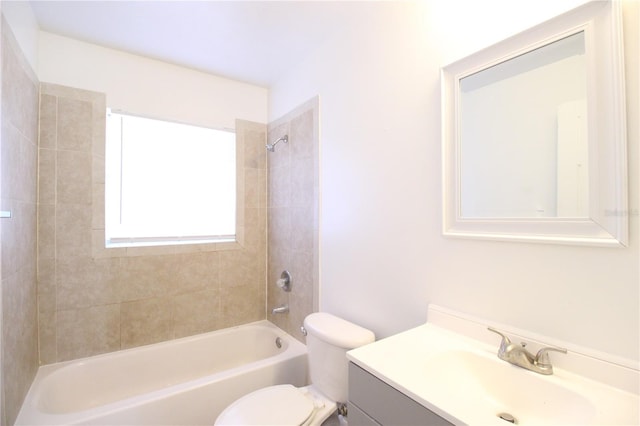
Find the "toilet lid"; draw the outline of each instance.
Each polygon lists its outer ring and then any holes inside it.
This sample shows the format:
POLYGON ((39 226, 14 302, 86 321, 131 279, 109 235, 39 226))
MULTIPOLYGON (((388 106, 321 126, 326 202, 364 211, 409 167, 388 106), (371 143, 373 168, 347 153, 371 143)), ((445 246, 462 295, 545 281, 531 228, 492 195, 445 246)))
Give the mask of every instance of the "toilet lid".
POLYGON ((242 397, 225 409, 217 419, 215 424, 224 425, 300 425, 308 419, 314 410, 314 405, 311 399, 302 394, 298 389, 289 384, 284 384, 260 389, 242 397))

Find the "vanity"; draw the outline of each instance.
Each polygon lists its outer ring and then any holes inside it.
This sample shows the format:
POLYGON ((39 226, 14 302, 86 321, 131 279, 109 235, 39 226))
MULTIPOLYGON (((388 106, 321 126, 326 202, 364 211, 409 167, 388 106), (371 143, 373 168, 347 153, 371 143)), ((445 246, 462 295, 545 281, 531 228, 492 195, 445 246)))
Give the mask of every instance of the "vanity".
POLYGON ((350 425, 456 425, 475 424, 504 426, 508 424, 583 425, 627 425, 640 423, 640 369, 633 362, 560 342, 501 324, 490 322, 430 304, 426 324, 348 352, 349 366, 349 389, 348 418, 350 425), (542 374, 517 366, 498 358, 497 354, 502 339, 487 328, 497 329, 512 339, 515 349, 524 348, 534 354, 544 347, 567 348, 567 353, 553 352, 547 356, 553 366, 553 374, 542 374))
POLYGON ((422 405, 354 363, 350 361, 349 368, 349 395, 348 414, 349 424, 358 426, 391 425, 449 425, 453 424, 422 405))

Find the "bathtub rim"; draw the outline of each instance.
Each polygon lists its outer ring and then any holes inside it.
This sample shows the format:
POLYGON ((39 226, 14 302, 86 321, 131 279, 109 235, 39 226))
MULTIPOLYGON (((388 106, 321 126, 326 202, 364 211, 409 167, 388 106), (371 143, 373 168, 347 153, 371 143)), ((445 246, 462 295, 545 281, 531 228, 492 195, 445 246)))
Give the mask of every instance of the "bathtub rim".
POLYGON ((87 422, 118 411, 126 407, 133 408, 152 401, 189 390, 200 388, 208 385, 214 377, 218 380, 230 379, 241 375, 247 372, 249 366, 254 369, 265 368, 283 361, 307 355, 307 347, 294 337, 271 322, 265 319, 257 321, 184 337, 96 355, 44 365, 40 366, 26 396, 16 419, 16 425, 29 424, 67 424, 60 421, 74 422, 87 422), (70 365, 117 356, 123 356, 131 352, 138 352, 207 338, 213 335, 232 333, 241 328, 264 328, 268 329, 278 336, 287 340, 288 345, 286 350, 275 355, 197 378, 140 394, 135 395, 105 404, 82 410, 64 413, 54 413, 42 411, 39 405, 39 400, 42 390, 39 385, 52 374, 70 365))
POLYGON ((305 345, 294 337, 268 320, 265 319, 252 322, 187 336, 147 344, 94 355, 47 364, 40 365, 39 370, 45 368, 50 369, 53 371, 74 363, 80 363, 95 359, 106 358, 116 355, 120 356, 130 352, 140 351, 158 347, 167 346, 180 343, 203 339, 209 336, 217 334, 225 334, 230 333, 241 328, 256 327, 264 326, 284 335, 292 341, 305 345))

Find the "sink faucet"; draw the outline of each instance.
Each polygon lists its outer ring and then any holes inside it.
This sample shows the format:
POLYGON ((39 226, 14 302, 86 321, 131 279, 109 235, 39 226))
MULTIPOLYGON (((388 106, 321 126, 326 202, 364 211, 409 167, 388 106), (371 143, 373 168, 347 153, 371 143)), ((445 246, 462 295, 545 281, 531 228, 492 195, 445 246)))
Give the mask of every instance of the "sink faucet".
POLYGON ((553 367, 549 360, 548 351, 554 351, 567 354, 567 350, 563 348, 545 347, 539 350, 535 356, 525 349, 524 344, 520 345, 512 343, 508 337, 494 328, 488 327, 488 330, 493 332, 501 336, 502 340, 497 354, 499 358, 512 364, 541 374, 548 375, 553 374, 553 367))

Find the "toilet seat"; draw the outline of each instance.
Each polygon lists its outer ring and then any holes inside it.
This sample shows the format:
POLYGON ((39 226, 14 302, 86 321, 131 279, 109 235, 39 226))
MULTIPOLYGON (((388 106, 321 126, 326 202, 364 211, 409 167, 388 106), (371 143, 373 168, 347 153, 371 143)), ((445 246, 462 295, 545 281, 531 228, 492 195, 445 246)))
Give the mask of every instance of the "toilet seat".
POLYGON ((263 388, 245 395, 228 406, 216 419, 215 425, 293 425, 297 426, 304 425, 319 424, 331 415, 335 411, 336 403, 317 393, 311 386, 303 388, 297 388, 288 384, 263 388))

